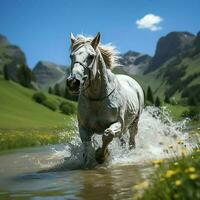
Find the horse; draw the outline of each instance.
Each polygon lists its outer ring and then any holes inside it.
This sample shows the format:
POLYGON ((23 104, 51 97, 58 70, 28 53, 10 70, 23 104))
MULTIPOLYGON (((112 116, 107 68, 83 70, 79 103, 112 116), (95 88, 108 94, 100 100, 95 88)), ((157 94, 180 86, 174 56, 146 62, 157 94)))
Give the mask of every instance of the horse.
POLYGON ((119 66, 118 61, 119 56, 115 47, 111 44, 103 45, 100 41, 101 36, 99 32, 95 37, 87 37, 82 35, 78 35, 75 37, 71 32, 71 45, 70 49, 71 67, 71 72, 66 82, 67 86, 72 93, 78 95, 78 112, 77 110, 78 125, 80 137, 84 147, 84 151, 83 156, 86 167, 90 161, 90 150, 92 147, 92 139, 93 134, 98 134, 102 135, 102 147, 97 149, 95 153, 96 161, 100 164, 104 162, 109 154, 108 150, 108 146, 114 137, 118 137, 123 143, 122 135, 128 131, 129 131, 129 149, 135 148, 135 136, 138 131, 138 122, 144 106, 144 95, 142 87, 132 78, 126 75, 119 74, 117 75, 110 70, 116 66, 119 66))

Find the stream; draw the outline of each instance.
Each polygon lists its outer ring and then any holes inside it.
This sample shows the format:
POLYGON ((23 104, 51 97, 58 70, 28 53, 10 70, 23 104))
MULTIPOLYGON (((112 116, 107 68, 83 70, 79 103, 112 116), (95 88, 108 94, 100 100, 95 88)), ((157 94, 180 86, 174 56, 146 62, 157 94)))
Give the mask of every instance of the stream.
MULTIPOLYGON (((165 109, 161 111, 156 108, 150 107, 145 109, 139 122, 139 131, 136 137, 136 149, 130 151, 127 145, 121 146, 120 142, 116 137, 109 146, 110 155, 104 164, 99 165, 94 161, 91 169, 84 169, 82 157, 82 145, 77 133, 74 138, 67 144, 21 149, 0 154, 0 199, 15 199, 24 200, 28 199, 35 200, 60 200, 64 199, 75 200, 85 200, 102 199, 106 200, 129 199, 133 199, 134 195, 133 186, 149 178, 154 169, 151 163, 157 159, 170 158, 176 155, 180 155, 183 147, 190 152, 194 146, 192 141, 190 141, 187 131, 185 131, 186 125, 186 120, 179 122, 173 122, 169 114, 165 109), (177 141, 183 141, 178 145, 177 141)), ((93 138, 93 146, 96 150, 101 144, 101 137, 96 134, 93 138)), ((128 134, 123 137, 128 142, 128 134)))

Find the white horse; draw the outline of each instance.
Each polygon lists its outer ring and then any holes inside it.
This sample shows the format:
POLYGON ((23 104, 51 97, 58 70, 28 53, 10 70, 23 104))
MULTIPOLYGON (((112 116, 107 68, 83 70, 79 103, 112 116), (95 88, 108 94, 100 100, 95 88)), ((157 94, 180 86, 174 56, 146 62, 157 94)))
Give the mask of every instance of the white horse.
POLYGON ((102 45, 100 42, 100 32, 94 38, 86 37, 79 35, 75 38, 71 33, 71 73, 67 80, 67 85, 71 91, 71 92, 79 94, 78 105, 78 123, 80 136, 85 148, 84 154, 83 154, 86 165, 90 163, 89 154, 90 148, 92 147, 91 138, 94 133, 102 135, 102 147, 96 151, 96 159, 98 163, 103 163, 108 153, 108 145, 115 136, 121 138, 121 136, 128 131, 130 135, 129 142, 130 149, 135 147, 135 136, 137 133, 138 125, 138 121, 144 105, 144 96, 142 88, 135 80, 128 76, 124 75, 116 75, 109 70, 117 64, 117 55, 115 49, 112 45, 102 45))

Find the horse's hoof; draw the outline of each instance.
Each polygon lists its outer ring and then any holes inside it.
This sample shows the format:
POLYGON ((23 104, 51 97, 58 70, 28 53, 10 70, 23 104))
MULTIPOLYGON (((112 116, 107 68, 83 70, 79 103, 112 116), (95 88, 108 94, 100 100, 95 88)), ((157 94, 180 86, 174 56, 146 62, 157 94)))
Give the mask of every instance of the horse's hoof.
POLYGON ((100 164, 104 163, 109 154, 108 149, 104 150, 106 151, 104 153, 101 148, 98 148, 95 153, 95 157, 97 162, 100 164))

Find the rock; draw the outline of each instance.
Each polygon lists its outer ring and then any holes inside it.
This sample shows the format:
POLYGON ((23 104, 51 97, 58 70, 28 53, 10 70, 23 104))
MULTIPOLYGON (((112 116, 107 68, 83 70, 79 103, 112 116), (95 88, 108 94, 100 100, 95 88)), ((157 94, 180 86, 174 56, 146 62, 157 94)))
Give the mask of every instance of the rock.
POLYGON ((46 87, 46 89, 51 86, 53 86, 57 83, 62 82, 65 78, 67 74, 66 71, 66 66, 60 65, 58 65, 54 63, 46 61, 39 61, 36 65, 33 70, 33 72, 36 78, 38 84, 40 88, 45 89, 46 87))
POLYGON ((134 51, 129 51, 126 53, 121 55, 120 62, 121 66, 117 67, 125 71, 126 73, 130 75, 137 74, 143 74, 143 73, 147 68, 149 65, 151 58, 152 57, 146 54, 142 54, 134 51))
POLYGON ((160 38, 157 44, 155 54, 151 61, 151 62, 148 68, 145 72, 149 72, 154 70, 158 68, 165 62, 169 59, 179 54, 185 53, 187 51, 192 47, 195 36, 195 35, 192 34, 188 32, 171 32, 165 36, 160 38))

